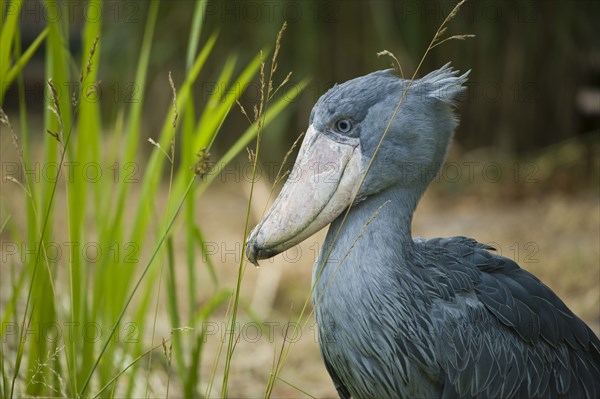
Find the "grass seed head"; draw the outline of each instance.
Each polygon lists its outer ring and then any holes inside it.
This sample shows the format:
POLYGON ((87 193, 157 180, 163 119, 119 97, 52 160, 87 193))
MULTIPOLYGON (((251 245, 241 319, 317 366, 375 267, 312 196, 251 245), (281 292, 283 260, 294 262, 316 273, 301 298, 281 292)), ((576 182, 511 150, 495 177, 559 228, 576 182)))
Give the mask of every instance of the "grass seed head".
POLYGON ((192 168, 194 172, 194 174, 202 178, 208 174, 212 170, 213 166, 211 159, 210 160, 211 155, 207 148, 202 148, 197 154, 197 160, 194 164, 192 168))

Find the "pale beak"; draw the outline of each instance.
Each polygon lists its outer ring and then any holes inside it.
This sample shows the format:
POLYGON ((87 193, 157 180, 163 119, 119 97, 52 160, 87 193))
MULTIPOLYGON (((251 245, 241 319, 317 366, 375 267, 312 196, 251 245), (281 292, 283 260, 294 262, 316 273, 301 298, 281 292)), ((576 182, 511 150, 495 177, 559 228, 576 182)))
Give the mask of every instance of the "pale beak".
POLYGON ((276 200, 258 225, 253 229, 246 246, 246 255, 251 262, 257 265, 257 261, 274 256, 299 243, 312 235, 330 223, 350 205, 358 190, 362 176, 360 143, 358 138, 350 138, 319 132, 311 124, 307 131, 291 174, 276 200))

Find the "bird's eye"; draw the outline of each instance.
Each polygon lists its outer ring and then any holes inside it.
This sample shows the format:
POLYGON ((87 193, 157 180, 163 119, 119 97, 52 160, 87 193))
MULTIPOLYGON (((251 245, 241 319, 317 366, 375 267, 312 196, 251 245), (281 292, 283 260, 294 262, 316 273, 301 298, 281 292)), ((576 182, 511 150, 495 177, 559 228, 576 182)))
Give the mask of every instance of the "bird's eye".
POLYGON ((350 120, 346 119, 341 119, 336 122, 336 128, 339 132, 343 133, 347 133, 352 129, 352 125, 350 120))

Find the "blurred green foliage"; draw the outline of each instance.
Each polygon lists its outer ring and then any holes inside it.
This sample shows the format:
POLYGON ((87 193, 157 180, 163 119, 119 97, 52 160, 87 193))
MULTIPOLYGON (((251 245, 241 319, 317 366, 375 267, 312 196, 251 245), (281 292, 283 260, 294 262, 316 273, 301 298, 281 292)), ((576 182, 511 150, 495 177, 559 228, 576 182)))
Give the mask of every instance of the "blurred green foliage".
MULTIPOLYGON (((162 65, 156 55, 165 54, 156 26, 162 2, 151 1, 147 10, 134 2, 106 2, 95 0, 83 3, 48 0, 42 2, 0 1, 2 50, 0 54, 0 122, 3 142, 13 141, 9 150, 2 147, 3 156, 17 150, 16 160, 3 162, 3 187, 18 200, 7 199, 3 192, 0 208, 2 248, 13 247, 23 257, 4 258, 2 289, 8 288, 8 295, 2 297, 0 312, 0 387, 1 397, 54 396, 114 395, 118 379, 130 368, 130 376, 119 387, 126 397, 139 396, 137 378, 142 359, 149 358, 146 372, 150 374, 153 350, 163 347, 155 342, 160 294, 153 297, 163 280, 163 269, 168 266, 166 298, 171 329, 168 375, 172 360, 185 397, 200 396, 200 360, 204 346, 204 330, 198 327, 231 296, 231 289, 220 289, 212 263, 199 261, 207 256, 201 227, 197 223, 197 199, 215 177, 204 177, 210 167, 209 151, 231 110, 256 74, 263 77, 260 107, 216 164, 226 166, 293 101, 295 97, 271 97, 271 80, 276 68, 271 67, 266 82, 262 73, 266 58, 278 51, 254 49, 254 56, 241 63, 235 50, 212 62, 216 77, 204 77, 204 67, 213 54, 218 34, 203 35, 204 3, 194 3, 194 20, 187 23, 186 64, 177 78, 154 66, 162 65), (110 34, 105 46, 104 31, 111 31, 104 21, 125 20, 135 48, 123 56, 127 67, 118 67, 110 34), (200 263, 207 265, 212 284, 210 294, 198 290, 196 274, 200 263), (123 324, 145 331, 144 338, 123 343, 118 336, 123 324), (48 246, 68 240, 68 257, 49 256, 48 246), (98 172, 93 179, 66 169, 91 164, 98 172), (91 324, 107 334, 90 340, 83 332, 91 324), (42 42, 42 69, 37 70, 31 55, 42 42), (22 52, 21 37, 33 32, 35 43, 22 52), (92 243, 98 248, 93 258, 76 248, 92 243), (29 174, 40 166, 55 165, 50 175, 29 174), (17 126, 3 110, 16 102, 17 126), (36 335, 51 325, 59 331, 56 337, 36 335), (185 262, 175 260, 174 242, 185 252, 185 262), (168 87, 164 102, 151 91, 156 87, 168 87), (109 247, 129 251, 124 257, 110 255, 109 247), (148 157, 142 164, 137 156, 145 144, 148 157), (47 90, 36 89, 36 78, 47 82, 47 90), (188 281, 186 297, 176 281, 188 281), (209 300, 199 305, 197 296, 209 294, 209 300), (62 335, 62 327, 68 325, 73 335, 62 335), (103 164, 116 173, 102 174, 103 164), (83 25, 77 18, 78 11, 84 12, 83 25), (43 111, 42 129, 36 120, 43 111), (168 187, 161 178, 168 175, 168 187), (197 87, 211 89, 198 93, 197 87)), ((308 84, 306 80, 296 83, 297 95, 308 84)))

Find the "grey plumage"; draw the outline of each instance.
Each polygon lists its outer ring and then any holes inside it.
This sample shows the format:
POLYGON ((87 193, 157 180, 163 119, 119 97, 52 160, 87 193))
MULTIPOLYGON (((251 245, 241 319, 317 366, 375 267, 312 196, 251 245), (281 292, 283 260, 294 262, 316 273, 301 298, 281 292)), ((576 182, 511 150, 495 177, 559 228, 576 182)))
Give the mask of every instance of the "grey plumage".
MULTIPOLYGON (((453 110, 454 99, 463 89, 468 74, 460 76, 447 65, 413 83, 381 146, 345 220, 343 212, 332 221, 319 259, 313 271, 315 313, 319 328, 319 341, 325 364, 341 397, 367 398, 378 397, 507 398, 600 397, 600 342, 593 332, 545 285, 510 259, 494 254, 492 248, 465 237, 429 239, 413 238, 411 234, 412 216, 419 199, 440 168, 457 123, 453 110)), ((387 70, 375 72, 334 87, 319 99, 311 113, 310 126, 342 145, 354 145, 360 148, 362 171, 366 168, 401 96, 408 83, 387 70), (351 121, 352 130, 342 135, 335 125, 342 118, 351 121)), ((247 251, 251 260, 273 255, 258 242, 259 225, 250 239, 247 251)))

